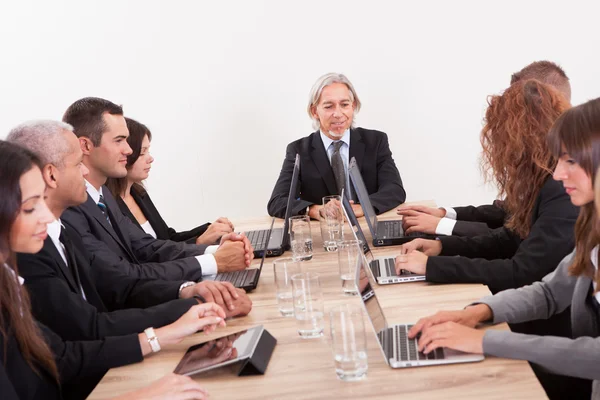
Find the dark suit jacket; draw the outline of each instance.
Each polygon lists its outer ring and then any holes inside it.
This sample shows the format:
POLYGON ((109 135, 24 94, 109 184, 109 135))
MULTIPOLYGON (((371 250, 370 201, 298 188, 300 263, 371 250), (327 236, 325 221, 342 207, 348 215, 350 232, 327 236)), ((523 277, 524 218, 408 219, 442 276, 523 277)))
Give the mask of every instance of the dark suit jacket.
MULTIPOLYGON (((197 237, 203 234, 211 224, 207 223, 188 231, 178 232, 174 229, 168 226, 156 208, 147 192, 141 193, 133 187, 130 193, 141 210, 150 223, 156 234, 158 239, 195 244, 197 237)), ((139 223, 126 204, 119 196, 116 200, 119 207, 123 214, 131 220, 133 224, 143 230, 139 223)))
MULTIPOLYGON (((118 337, 110 337, 103 340, 91 341, 66 342, 45 326, 39 323, 39 327, 55 358, 63 391, 64 398, 82 398, 71 393, 84 393, 81 387, 82 382, 96 382, 111 368, 117 367, 142 361, 143 357, 140 348, 137 334, 118 337)), ((40 377, 31 369, 24 359, 14 336, 9 333, 7 343, 4 342, 4 337, 0 334, 0 392, 2 400, 50 400, 61 399, 61 391, 58 385, 49 374, 42 370, 40 377)), ((85 392, 89 393, 93 386, 88 386, 85 392)))
POLYGON ((492 232, 492 230, 503 226, 506 218, 506 213, 500 206, 493 205, 484 205, 476 207, 473 206, 453 207, 457 214, 457 221, 453 229, 452 234, 458 236, 469 236, 469 237, 488 234, 492 232))
MULTIPOLYGON (((574 226, 580 210, 572 204, 561 183, 549 177, 538 194, 532 216, 533 224, 529 235, 524 239, 504 227, 493 230, 490 234, 470 238, 453 236, 441 237, 442 247, 441 256, 427 258, 426 279, 431 282, 444 283, 481 283, 487 285, 493 293, 508 289, 523 287, 541 279, 555 269, 563 258, 574 249, 574 226)), ((545 321, 527 323, 510 326, 513 331, 535 334, 553 334, 559 336, 570 336, 569 310, 545 321)))
POLYGON ((206 246, 188 244, 156 239, 142 231, 123 215, 109 190, 104 186, 103 193, 111 221, 110 225, 95 202, 88 195, 88 200, 82 205, 67 209, 61 217, 64 224, 69 225, 81 236, 85 247, 92 255, 92 268, 95 262, 118 266, 128 275, 144 278, 156 278, 170 280, 190 280, 197 281, 202 279, 202 271, 195 257, 204 253, 206 246))
POLYGON ((143 279, 132 277, 113 267, 105 265, 97 265, 92 269, 89 262, 91 256, 86 252, 81 240, 71 228, 66 227, 66 233, 71 242, 76 263, 77 274, 86 297, 87 301, 82 297, 80 288, 71 270, 73 265, 66 266, 50 237, 46 239, 42 250, 36 254, 18 254, 19 271, 30 294, 33 315, 38 320, 50 328, 65 340, 94 340, 106 337, 140 333, 148 327, 159 327, 172 323, 198 302, 195 298, 189 299, 177 299, 179 286, 184 282, 143 279))
MULTIPOLYGON (((320 136, 320 131, 316 131, 310 135, 289 144, 286 151, 286 156, 278 179, 267 206, 269 215, 284 219, 296 154, 300 154, 301 164, 298 185, 298 191, 292 204, 292 215, 301 214, 309 205, 322 203, 322 197, 337 193, 337 188, 332 168, 320 136)), ((404 202, 406 195, 400 176, 392 157, 389 147, 387 135, 383 132, 358 128, 352 128, 350 136, 349 158, 355 157, 369 194, 370 199, 377 214, 387 211, 404 202)))

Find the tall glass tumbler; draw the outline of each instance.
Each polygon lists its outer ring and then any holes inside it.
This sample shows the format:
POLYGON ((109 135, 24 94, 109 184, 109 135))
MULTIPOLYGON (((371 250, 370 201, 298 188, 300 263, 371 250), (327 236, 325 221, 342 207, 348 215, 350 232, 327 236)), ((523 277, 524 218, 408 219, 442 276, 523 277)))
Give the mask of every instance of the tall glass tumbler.
POLYGON ((323 206, 319 211, 320 228, 323 242, 324 251, 337 251, 337 243, 343 239, 343 227, 344 223, 341 196, 339 195, 323 196, 322 201, 323 206))
POLYGON ((359 306, 346 304, 347 305, 337 306, 330 311, 330 331, 335 367, 338 378, 344 381, 357 381, 366 377, 368 367, 366 330, 361 308, 359 306))
POLYGON ((348 295, 357 295, 358 291, 356 287, 356 283, 357 269, 360 269, 362 258, 362 242, 358 240, 347 240, 338 242, 338 258, 339 270, 342 286, 342 291, 348 295))
POLYGON ((294 312, 293 293, 291 277, 302 272, 299 262, 298 262, 292 258, 281 258, 274 261, 273 265, 274 269, 274 276, 276 287, 276 293, 279 311, 282 316, 293 316, 294 312))
POLYGON ((324 304, 322 291, 318 274, 307 272, 298 274, 292 276, 293 297, 294 305, 294 314, 297 322, 298 330, 298 334, 303 338, 315 338, 323 335, 324 327, 324 304))
POLYGON ((290 223, 290 239, 293 258, 299 261, 311 260, 313 255, 313 251, 312 236, 310 222, 310 217, 306 215, 302 216, 298 216, 290 217, 289 221, 290 223))

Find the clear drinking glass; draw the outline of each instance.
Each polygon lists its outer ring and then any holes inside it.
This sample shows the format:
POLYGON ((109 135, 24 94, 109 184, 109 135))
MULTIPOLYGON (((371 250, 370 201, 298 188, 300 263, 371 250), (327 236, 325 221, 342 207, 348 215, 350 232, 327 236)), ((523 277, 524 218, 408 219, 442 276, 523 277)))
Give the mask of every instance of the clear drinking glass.
POLYGON ((323 335, 324 327, 323 319, 324 317, 324 302, 318 274, 307 272, 297 274, 292 276, 294 310, 294 314, 297 321, 299 335, 303 338, 315 338, 323 335))
POLYGON ((368 367, 366 333, 362 312, 360 306, 345 304, 347 305, 337 306, 330 311, 330 331, 335 367, 338 378, 345 381, 355 381, 360 380, 366 377, 368 367))
POLYGON ((357 268, 360 268, 361 264, 362 248, 362 242, 358 240, 347 240, 338 242, 338 260, 340 276, 342 283, 342 291, 348 295, 357 295, 358 293, 356 286, 356 278, 357 268))
POLYGON ((323 241, 323 246, 325 251, 337 251, 337 242, 343 239, 343 225, 344 225, 341 199, 340 195, 323 196, 322 201, 323 206, 319 211, 320 228, 323 241))
POLYGON ((282 258, 276 260, 273 262, 274 272, 274 276, 276 287, 276 293, 279 311, 282 316, 294 316, 293 290, 292 287, 291 277, 302 272, 299 262, 296 261, 292 258, 282 258))
POLYGON ((313 255, 312 234, 311 235, 310 217, 306 215, 304 216, 298 216, 290 217, 289 221, 290 223, 290 231, 291 247, 293 255, 293 258, 299 261, 311 260, 313 255))

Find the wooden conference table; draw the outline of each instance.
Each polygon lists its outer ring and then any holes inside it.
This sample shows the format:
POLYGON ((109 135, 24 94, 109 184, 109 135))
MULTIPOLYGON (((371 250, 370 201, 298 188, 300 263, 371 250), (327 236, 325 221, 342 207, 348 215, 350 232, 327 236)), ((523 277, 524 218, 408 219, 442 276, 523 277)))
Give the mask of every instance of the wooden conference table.
MULTIPOLYGON (((312 222, 314 257, 307 264, 308 271, 320 273, 325 302, 325 335, 317 339, 301 339, 297 334, 295 318, 284 318, 279 314, 276 301, 272 262, 274 258, 266 259, 257 289, 250 294, 254 307, 248 316, 229 320, 226 327, 209 336, 197 334, 187 338, 177 346, 148 357, 141 363, 110 370, 88 399, 108 399, 146 385, 173 371, 188 347, 216 336, 262 324, 278 341, 265 374, 261 376, 236 377, 238 367, 225 367, 195 376, 208 391, 212 399, 310 399, 373 398, 382 399, 403 397, 413 399, 490 399, 546 398, 545 393, 526 362, 488 357, 483 362, 415 368, 393 369, 386 364, 377 346, 375 334, 368 326, 368 377, 361 382, 343 382, 337 379, 329 339, 328 312, 334 306, 348 302, 359 304, 359 298, 342 295, 336 253, 328 253, 323 250, 318 220, 312 222)), ((479 298, 489 294, 487 286, 475 284, 438 285, 419 282, 375 287, 389 324, 410 323, 441 309, 459 309, 479 298)), ((271 217, 263 217, 234 221, 237 230, 269 228, 271 217)), ((396 255, 397 247, 375 248, 374 255, 396 255)), ((372 238, 362 217, 361 225, 368 240, 372 238)), ((393 210, 383 215, 382 219, 398 218, 393 210)), ((506 324, 489 329, 508 329, 506 324)), ((282 226, 284 221, 278 220, 275 225, 282 226)), ((418 204, 434 205, 431 201, 418 204)), ((283 257, 292 256, 287 251, 283 257)))

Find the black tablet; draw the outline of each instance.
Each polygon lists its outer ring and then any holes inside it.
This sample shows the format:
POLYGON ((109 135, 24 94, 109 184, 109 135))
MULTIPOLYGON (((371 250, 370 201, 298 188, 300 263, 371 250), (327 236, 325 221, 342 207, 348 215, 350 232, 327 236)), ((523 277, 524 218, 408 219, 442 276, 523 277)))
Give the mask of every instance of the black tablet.
MULTIPOLYGON (((176 374, 185 375, 192 375, 241 361, 250 359, 258 351, 261 352, 263 346, 258 346, 259 342, 266 332, 262 325, 242 331, 224 336, 202 343, 193 346, 188 349, 174 371, 176 374), (261 348, 257 350, 257 346, 261 348)), ((273 349, 271 348, 267 357, 267 361, 269 358, 273 349)))

